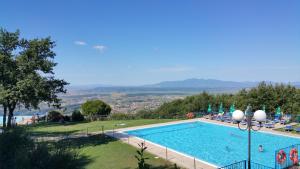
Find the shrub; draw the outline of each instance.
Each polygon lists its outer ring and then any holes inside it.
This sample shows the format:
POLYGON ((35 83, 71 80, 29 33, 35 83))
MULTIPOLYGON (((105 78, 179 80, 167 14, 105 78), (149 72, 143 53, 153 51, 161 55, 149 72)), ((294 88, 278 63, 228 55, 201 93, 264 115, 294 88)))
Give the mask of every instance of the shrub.
POLYGON ((58 147, 54 145, 51 148, 49 145, 41 143, 37 143, 30 139, 30 138, 24 130, 20 129, 16 129, 7 131, 0 135, 0 169, 52 169, 56 168, 73 169, 77 169, 82 168, 81 161, 77 153, 75 153, 66 148, 58 147))
POLYGON ((67 122, 71 121, 71 117, 67 115, 63 116, 64 121, 69 121, 67 122))
POLYGON ((110 119, 113 120, 131 120, 136 119, 136 115, 132 114, 120 113, 114 113, 110 115, 110 119))
POLYGON ((137 118, 148 119, 153 119, 160 118, 160 117, 159 113, 154 112, 150 110, 141 110, 137 112, 136 116, 137 118))
POLYGON ((104 102, 100 100, 89 100, 91 101, 86 101, 85 103, 81 105, 82 113, 87 116, 92 120, 97 119, 99 117, 103 116, 107 116, 109 115, 111 111, 111 107, 107 104, 104 102))
POLYGON ((190 112, 186 114, 186 117, 189 119, 191 119, 195 117, 194 113, 190 112))
POLYGON ((53 122, 58 122, 62 119, 64 118, 62 114, 58 111, 54 111, 56 110, 48 112, 48 118, 47 116, 48 121, 53 122))
POLYGON ((146 163, 146 160, 150 159, 146 157, 145 156, 144 152, 145 152, 147 148, 144 144, 145 143, 142 143, 137 145, 140 147, 140 150, 137 150, 137 155, 135 155, 135 157, 138 161, 138 169, 150 169, 150 165, 146 163))
POLYGON ((83 121, 84 119, 84 117, 79 110, 74 110, 72 113, 72 121, 83 121))

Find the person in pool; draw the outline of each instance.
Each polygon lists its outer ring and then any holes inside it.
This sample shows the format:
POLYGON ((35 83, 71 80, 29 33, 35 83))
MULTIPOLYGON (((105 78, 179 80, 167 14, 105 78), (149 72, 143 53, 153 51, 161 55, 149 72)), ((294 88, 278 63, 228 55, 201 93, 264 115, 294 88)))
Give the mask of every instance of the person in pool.
POLYGON ((260 144, 258 148, 259 152, 263 152, 263 146, 261 145, 260 144))
POLYGON ((227 146, 225 147, 226 151, 230 152, 230 148, 227 146))

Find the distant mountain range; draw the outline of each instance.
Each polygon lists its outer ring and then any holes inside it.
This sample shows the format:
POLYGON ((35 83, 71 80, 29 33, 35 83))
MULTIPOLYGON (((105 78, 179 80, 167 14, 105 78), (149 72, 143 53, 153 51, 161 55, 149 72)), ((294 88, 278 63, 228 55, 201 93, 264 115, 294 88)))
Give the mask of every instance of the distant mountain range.
POLYGON ((229 81, 225 81, 213 79, 185 79, 187 80, 175 81, 166 81, 155 84, 150 85, 146 85, 143 87, 148 87, 167 88, 247 88, 256 86, 259 83, 257 82, 241 82, 229 81))
MULTIPOLYGON (((245 82, 227 81, 212 79, 198 79, 195 78, 191 79, 182 80, 174 81, 164 81, 159 83, 146 85, 136 86, 124 86, 102 85, 93 85, 79 86, 75 87, 71 85, 69 89, 85 90, 103 92, 125 92, 132 91, 130 92, 137 91, 153 91, 155 90, 160 91, 160 90, 164 91, 168 91, 168 90, 172 91, 176 90, 177 91, 205 91, 203 90, 210 91, 237 91, 243 88, 251 88, 256 86, 260 83, 258 82, 245 82)), ((300 82, 293 82, 289 83, 299 88, 300 88, 300 82)), ((270 83, 275 84, 278 82, 274 82, 268 81, 265 83, 270 83)))

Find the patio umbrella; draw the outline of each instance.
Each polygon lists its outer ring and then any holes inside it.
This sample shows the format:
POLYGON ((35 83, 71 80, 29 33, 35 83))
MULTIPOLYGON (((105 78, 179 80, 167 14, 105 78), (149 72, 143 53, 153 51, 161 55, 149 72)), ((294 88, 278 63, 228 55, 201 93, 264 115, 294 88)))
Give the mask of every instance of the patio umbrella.
POLYGON ((263 105, 262 110, 266 112, 266 107, 267 106, 263 105))
POLYGON ((207 111, 209 114, 212 113, 211 104, 209 104, 208 107, 207 111))
POLYGON ((230 115, 232 115, 232 114, 235 110, 235 105, 233 103, 230 107, 230 115))
POLYGON ((224 114, 223 106, 222 102, 219 107, 219 111, 217 111, 221 114, 224 114))
POLYGON ((278 106, 276 110, 275 116, 276 115, 277 116, 281 116, 282 115, 281 110, 282 109, 278 106))

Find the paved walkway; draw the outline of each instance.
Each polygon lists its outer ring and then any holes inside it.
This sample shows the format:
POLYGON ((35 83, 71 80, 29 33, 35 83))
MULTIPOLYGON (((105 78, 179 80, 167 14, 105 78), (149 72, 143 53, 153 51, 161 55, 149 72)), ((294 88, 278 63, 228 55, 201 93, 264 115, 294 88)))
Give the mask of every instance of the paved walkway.
MULTIPOLYGON (((260 130, 260 131, 267 132, 271 133, 276 134, 287 136, 295 137, 300 138, 300 135, 295 133, 289 132, 284 132, 275 130, 281 128, 282 128, 286 125, 283 125, 278 123, 276 124, 275 124, 274 128, 268 128, 262 127, 260 130)), ((224 122, 213 120, 202 118, 198 119, 201 121, 208 122, 216 124, 224 125, 226 126, 237 127, 237 124, 230 123, 224 122)), ((295 125, 298 123, 291 123, 288 125, 295 125)), ((244 127, 243 125, 242 127, 244 127)))

